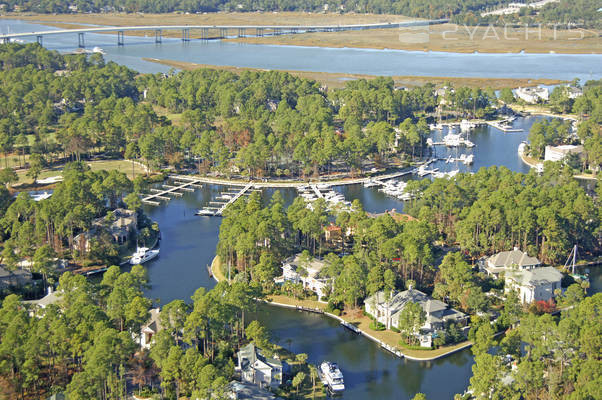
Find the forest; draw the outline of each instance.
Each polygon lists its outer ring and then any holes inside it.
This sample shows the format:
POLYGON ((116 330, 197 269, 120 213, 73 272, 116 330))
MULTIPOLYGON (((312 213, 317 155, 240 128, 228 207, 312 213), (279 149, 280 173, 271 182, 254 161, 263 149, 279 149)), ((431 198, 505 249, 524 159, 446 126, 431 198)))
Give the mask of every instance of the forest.
MULTIPOLYGON (((46 50, 35 44, 13 44, 0 47, 0 100, 0 148, 7 168, 7 154, 17 153, 20 166, 31 154, 39 154, 46 163, 67 159, 76 160, 95 154, 133 159, 142 158, 149 168, 155 170, 166 164, 179 167, 196 158, 196 167, 202 172, 216 171, 225 175, 238 174, 249 176, 301 176, 340 171, 361 172, 367 162, 386 167, 390 161, 403 162, 424 154, 426 139, 429 132, 425 119, 438 104, 433 85, 397 91, 391 78, 352 81, 342 90, 327 90, 315 82, 277 71, 232 73, 207 69, 169 74, 137 74, 129 69, 111 62, 105 63, 101 56, 63 55, 46 50), (166 115, 178 116, 172 122, 166 115)), ((495 93, 491 90, 457 88, 446 95, 446 111, 458 115, 485 117, 494 114, 495 93)))
POLYGON ((562 0, 558 3, 551 3, 536 11, 525 6, 518 14, 512 15, 481 17, 482 12, 504 7, 513 1, 506 0, 430 0, 426 1, 406 0, 389 1, 375 0, 338 0, 334 1, 312 0, 308 1, 288 0, 167 0, 162 1, 132 0, 121 1, 107 0, 90 2, 81 0, 43 0, 39 1, 25 0, 8 0, 4 2, 8 11, 29 11, 41 13, 104 12, 118 11, 131 13, 135 12, 154 13, 187 12, 191 13, 229 11, 245 12, 264 11, 268 12, 275 11, 337 12, 344 13, 350 12, 380 14, 395 14, 413 17, 435 19, 449 18, 454 23, 473 25, 491 23, 503 25, 507 23, 518 24, 564 24, 564 28, 570 24, 576 24, 589 28, 601 29, 600 20, 597 14, 599 3, 595 0, 580 0, 574 1, 562 0), (76 5, 77 9, 69 8, 76 5))
POLYGON ((84 276, 65 273, 60 277, 57 290, 58 301, 44 308, 22 303, 17 295, 12 294, 3 299, 0 309, 0 399, 34 399, 45 398, 54 393, 66 393, 71 400, 107 399, 124 399, 133 386, 136 393, 161 394, 161 398, 173 399, 182 397, 228 399, 227 385, 232 379, 234 368, 233 356, 242 344, 251 341, 269 351, 279 351, 269 343, 269 334, 257 321, 245 322, 245 313, 254 309, 255 288, 245 284, 219 284, 211 290, 198 289, 188 303, 183 300, 175 300, 163 306, 159 317, 162 329, 154 338, 155 343, 150 350, 140 348, 140 327, 148 321, 152 301, 143 296, 143 290, 149 285, 145 268, 139 265, 133 267, 130 272, 121 272, 118 266, 111 267, 96 284, 84 276))

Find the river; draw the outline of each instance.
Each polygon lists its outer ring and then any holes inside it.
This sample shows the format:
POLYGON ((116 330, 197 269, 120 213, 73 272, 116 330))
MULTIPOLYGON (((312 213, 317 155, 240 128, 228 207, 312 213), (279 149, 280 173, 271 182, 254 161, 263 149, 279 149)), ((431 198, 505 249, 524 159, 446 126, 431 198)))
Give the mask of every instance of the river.
MULTIPOLYGON (((602 55, 558 55, 425 53, 397 51, 268 46, 194 41, 184 44, 177 40, 164 39, 163 44, 154 44, 154 38, 126 37, 126 47, 117 47, 115 35, 85 34, 87 48, 100 45, 107 53, 106 58, 144 72, 168 71, 167 67, 143 61, 141 57, 163 58, 209 64, 281 69, 360 73, 379 75, 462 76, 489 77, 521 77, 571 79, 578 77, 583 80, 601 78, 602 55)), ((254 316, 269 328, 276 342, 298 353, 308 353, 309 361, 316 363, 326 359, 338 362, 344 372, 347 389, 344 399, 408 399, 418 392, 423 392, 431 399, 452 398, 454 394, 463 392, 469 382, 473 360, 469 349, 432 362, 414 362, 396 358, 365 338, 351 333, 327 317, 263 305, 254 316)), ((158 223, 162 231, 161 256, 147 264, 151 285, 146 294, 160 305, 176 299, 188 300, 198 287, 212 288, 215 283, 208 275, 206 268, 214 256, 221 218, 194 217, 194 211, 208 202, 220 188, 212 184, 157 207, 145 206, 145 212, 158 223)), ((477 128, 469 137, 477 145, 471 150, 449 150, 443 147, 437 147, 437 157, 467 153, 474 154, 474 164, 469 166, 441 163, 433 165, 443 170, 458 168, 462 171, 475 171, 482 167, 501 165, 515 171, 525 172, 529 169, 518 159, 517 146, 526 137, 531 124, 542 117, 529 117, 515 121, 515 127, 525 128, 523 132, 505 133, 490 127, 477 128)), ((394 208, 401 210, 404 203, 386 196, 374 188, 353 185, 335 188, 343 193, 347 200, 360 199, 367 211, 378 212, 394 208)), ((44 44, 49 48, 64 51, 73 51, 77 41, 75 34, 44 38, 44 44)), ((54 28, 18 21, 0 20, 0 29, 3 33, 33 31, 54 28)), ((592 269, 592 291, 601 291, 602 279, 599 269, 592 269)), ((290 189, 280 190, 289 203, 296 193, 290 189)), ((267 199, 274 190, 264 190, 263 194, 267 199)))
MULTIPOLYGON (((97 34, 85 33, 85 42, 88 49, 98 46, 106 51, 106 58, 144 72, 165 72, 170 68, 143 61, 142 57, 183 61, 212 65, 223 65, 270 69, 349 73, 389 76, 396 75, 462 77, 544 78, 568 80, 579 78, 583 81, 602 78, 602 54, 477 54, 391 50, 263 45, 224 42, 216 40, 209 41, 193 40, 185 43, 178 39, 163 38, 163 44, 154 44, 154 37, 139 37, 125 36, 125 46, 117 46, 116 34, 97 34)), ((56 29, 51 27, 17 20, 0 20, 0 32, 5 33, 29 32, 56 29)), ((43 37, 44 45, 49 48, 64 51, 73 51, 77 46, 77 34, 43 37)))

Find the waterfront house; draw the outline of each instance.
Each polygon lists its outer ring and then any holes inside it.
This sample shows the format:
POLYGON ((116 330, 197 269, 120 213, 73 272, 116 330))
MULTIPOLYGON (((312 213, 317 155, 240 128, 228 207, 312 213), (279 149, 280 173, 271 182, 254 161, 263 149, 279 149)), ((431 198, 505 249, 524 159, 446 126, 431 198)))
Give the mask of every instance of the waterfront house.
POLYGON ((322 271, 327 264, 325 261, 315 258, 311 258, 305 261, 303 255, 300 253, 285 260, 282 267, 283 271, 283 281, 289 281, 295 283, 302 283, 304 290, 309 290, 317 294, 319 300, 329 294, 332 288, 333 283, 331 278, 321 276, 322 271))
POLYGON ((569 145, 549 146, 549 145, 545 147, 544 161, 560 161, 564 159, 567 155, 572 154, 576 154, 580 156, 583 154, 584 149, 582 145, 569 145))
POLYGON ((7 269, 3 266, 0 266, 0 289, 5 289, 14 286, 12 287, 22 286, 32 282, 32 274, 29 270, 19 268, 12 271, 7 269))
POLYGON ((547 101, 549 98, 549 91, 547 88, 537 87, 524 87, 526 88, 519 87, 515 92, 516 96, 521 99, 528 103, 534 104, 543 101, 547 101))
POLYGON ((98 218, 93 222, 92 227, 89 231, 81 233, 74 238, 74 249, 81 251, 90 251, 91 240, 98 236, 103 231, 107 231, 111 236, 116 244, 121 245, 125 244, 131 235, 137 233, 137 215, 135 211, 119 208, 109 213, 104 217, 98 218))
POLYGON ((237 355, 238 361, 236 369, 240 372, 242 381, 254 384, 260 387, 277 387, 282 384, 283 366, 282 361, 275 357, 268 357, 264 355, 263 351, 252 343, 241 348, 237 355))
POLYGON ((399 318, 404 307, 411 302, 420 304, 425 312, 426 316, 426 320, 421 329, 425 331, 432 331, 444 329, 447 323, 456 323, 461 325, 465 325, 468 319, 467 315, 454 309, 449 307, 446 303, 431 298, 423 292, 412 288, 408 290, 400 292, 395 291, 388 294, 383 291, 379 291, 365 300, 365 310, 388 329, 392 327, 399 328, 399 318))
POLYGON ((141 348, 150 349, 151 343, 153 342, 153 338, 161 329, 160 312, 160 308, 150 309, 150 317, 148 321, 141 327, 141 331, 139 337, 135 338, 138 341, 141 348))
POLYGON ((562 275, 559 271, 552 267, 541 267, 530 269, 515 269, 507 271, 505 275, 505 292, 516 291, 521 301, 527 304, 536 301, 547 301, 553 298, 556 289, 561 289, 561 283, 562 275))
POLYGON ((480 262, 480 268, 489 274, 497 278, 499 274, 508 270, 516 269, 521 270, 529 270, 540 266, 541 262, 535 257, 530 257, 527 253, 521 251, 516 246, 513 250, 500 252, 486 259, 482 259, 480 262))

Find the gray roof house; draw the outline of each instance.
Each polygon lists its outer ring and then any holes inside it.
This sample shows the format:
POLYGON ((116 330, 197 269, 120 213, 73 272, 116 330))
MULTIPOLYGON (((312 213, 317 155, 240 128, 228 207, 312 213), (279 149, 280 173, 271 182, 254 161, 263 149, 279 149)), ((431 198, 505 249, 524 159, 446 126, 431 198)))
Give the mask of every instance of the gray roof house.
POLYGON ((511 270, 506 273, 505 278, 505 292, 516 291, 519 295, 520 300, 524 303, 530 303, 534 301, 547 301, 554 297, 554 291, 561 288, 561 283, 562 275, 559 271, 552 267, 541 267, 528 270, 511 270))
POLYGON ((251 384, 236 381, 232 381, 228 386, 229 394, 230 398, 238 400, 275 400, 279 399, 272 393, 258 387, 258 386, 251 384))
POLYGON ((496 254, 481 262, 481 268, 489 274, 498 277, 500 273, 511 269, 528 270, 538 267, 542 264, 536 257, 532 257, 515 247, 512 251, 504 251, 496 254))
POLYGON ((277 358, 268 357, 263 354, 262 350, 257 347, 252 343, 249 344, 241 348, 237 355, 238 357, 238 364, 236 369, 240 371, 243 382, 251 383, 263 387, 277 387, 282 384, 283 374, 283 362, 277 358))
POLYGON ((19 268, 13 271, 9 270, 2 266, 0 266, 0 289, 4 289, 13 286, 19 286, 27 284, 32 281, 32 275, 30 271, 23 269, 19 268))
POLYGON ((389 329, 392 327, 398 328, 400 315, 403 309, 408 302, 417 303, 421 305, 426 314, 426 320, 422 329, 429 331, 443 329, 448 322, 454 322, 464 325, 467 321, 467 315, 450 307, 444 302, 431 298, 421 291, 414 289, 410 289, 402 292, 393 292, 388 301, 384 291, 380 291, 369 297, 365 301, 366 312, 376 318, 378 322, 382 323, 389 329))
POLYGON ((157 334, 161 329, 160 312, 160 308, 155 308, 150 310, 150 317, 146 324, 142 325, 141 330, 139 337, 134 338, 139 339, 139 343, 142 348, 150 349, 151 344, 153 341, 153 336, 157 334))

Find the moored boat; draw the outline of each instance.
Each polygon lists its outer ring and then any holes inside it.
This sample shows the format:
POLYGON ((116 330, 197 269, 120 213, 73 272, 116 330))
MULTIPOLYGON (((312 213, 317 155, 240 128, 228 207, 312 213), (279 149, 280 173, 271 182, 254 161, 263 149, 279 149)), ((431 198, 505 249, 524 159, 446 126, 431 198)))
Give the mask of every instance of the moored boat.
POLYGON ((160 251, 159 249, 151 249, 144 247, 138 247, 136 251, 132 256, 129 262, 133 265, 141 264, 146 262, 158 256, 160 251))
POLYGON ((337 364, 331 362, 325 361, 320 364, 318 371, 322 381, 328 388, 333 394, 340 394, 345 390, 344 381, 343 375, 339 368, 337 364))

